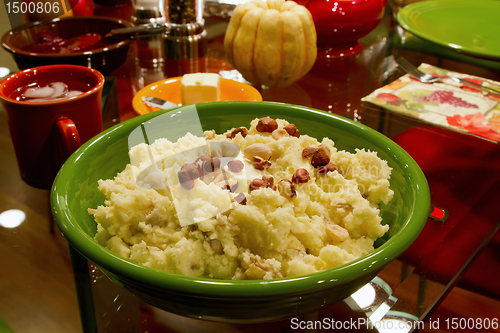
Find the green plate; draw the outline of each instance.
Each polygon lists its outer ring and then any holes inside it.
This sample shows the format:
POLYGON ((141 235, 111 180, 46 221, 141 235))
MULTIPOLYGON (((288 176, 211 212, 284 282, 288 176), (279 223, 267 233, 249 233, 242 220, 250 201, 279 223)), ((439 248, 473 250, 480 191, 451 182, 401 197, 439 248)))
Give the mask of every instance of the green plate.
POLYGON ((500 0, 437 0, 435 1, 424 1, 411 4, 398 11, 397 18, 400 25, 406 30, 421 38, 452 49, 458 52, 488 59, 500 60, 500 0))

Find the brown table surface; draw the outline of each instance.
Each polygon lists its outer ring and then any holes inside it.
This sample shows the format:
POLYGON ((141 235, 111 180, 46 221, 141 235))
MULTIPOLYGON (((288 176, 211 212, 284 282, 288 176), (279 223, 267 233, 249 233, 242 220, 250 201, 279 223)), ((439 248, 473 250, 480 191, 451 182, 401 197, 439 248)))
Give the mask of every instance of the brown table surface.
MULTIPOLYGON (((385 111, 375 106, 362 103, 361 98, 404 74, 394 67, 394 57, 401 55, 416 64, 424 62, 444 68, 500 81, 500 70, 480 66, 475 62, 427 48, 406 47, 397 41, 407 35, 397 25, 393 14, 399 7, 391 3, 388 7, 384 19, 377 29, 362 39, 363 51, 355 55, 342 58, 318 59, 312 69, 303 79, 287 88, 260 90, 264 100, 302 105, 341 115, 371 127, 396 141, 417 161, 428 179, 433 205, 445 208, 450 213, 445 223, 429 220, 420 236, 405 254, 387 266, 372 283, 378 293, 377 306, 359 311, 352 310, 352 298, 320 311, 303 316, 300 320, 320 320, 324 318, 365 318, 379 308, 377 319, 404 318, 432 321, 432 313, 498 230, 500 219, 496 205, 500 200, 500 146, 478 138, 438 128, 415 119, 385 111)), ((2 167, 0 178, 0 211, 19 209, 26 213, 26 221, 17 228, 0 228, 0 332, 3 320, 16 332, 77 332, 82 329, 81 316, 85 330, 103 332, 245 332, 308 331, 293 329, 290 320, 259 324, 230 324, 206 322, 182 317, 160 310, 141 302, 113 283, 92 263, 88 263, 93 302, 86 307, 95 310, 88 313, 79 309, 68 245, 52 222, 49 201, 49 191, 35 189, 23 183, 19 175, 5 116, 2 110, 0 116, 0 159, 2 167)), ((168 60, 158 69, 146 68, 137 61, 137 44, 131 50, 128 62, 112 74, 116 79, 121 122, 137 116, 131 105, 133 95, 148 83, 191 72, 216 72, 233 69, 225 59, 222 46, 223 35, 209 39, 207 55, 199 60, 182 62, 168 60)), ((490 272, 498 277, 499 267, 492 267, 490 272)), ((490 288, 483 284, 478 290, 490 288)), ((111 126, 113 122, 108 120, 105 126, 111 126)))

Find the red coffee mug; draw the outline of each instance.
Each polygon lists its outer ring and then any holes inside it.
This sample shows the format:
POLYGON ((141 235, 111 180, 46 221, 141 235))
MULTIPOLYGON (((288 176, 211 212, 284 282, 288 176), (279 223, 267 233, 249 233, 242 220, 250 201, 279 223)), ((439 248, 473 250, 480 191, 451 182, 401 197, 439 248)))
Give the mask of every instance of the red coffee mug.
POLYGON ((22 179, 28 184, 34 187, 44 189, 50 189, 53 181, 59 169, 67 158, 83 143, 102 131, 102 93, 104 78, 101 73, 93 69, 82 66, 70 65, 50 65, 27 69, 11 75, 0 82, 0 100, 6 114, 22 179), (84 92, 75 96, 52 100, 35 101, 23 100, 19 96, 21 90, 26 86, 33 87, 37 86, 45 87, 55 82, 62 82, 70 88, 84 92))

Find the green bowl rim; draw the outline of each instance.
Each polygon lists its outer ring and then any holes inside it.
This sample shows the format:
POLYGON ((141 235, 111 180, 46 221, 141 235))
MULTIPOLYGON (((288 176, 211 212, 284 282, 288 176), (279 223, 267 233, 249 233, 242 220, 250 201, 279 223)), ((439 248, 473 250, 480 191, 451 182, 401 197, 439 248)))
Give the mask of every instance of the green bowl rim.
POLYGON ((232 101, 224 102, 203 103, 202 108, 217 103, 230 104, 236 107, 243 104, 253 104, 284 107, 290 112, 311 112, 346 124, 364 139, 373 142, 378 147, 384 147, 393 155, 398 154, 399 166, 412 170, 409 181, 415 192, 414 209, 402 229, 392 236, 397 236, 399 244, 406 244, 404 249, 389 241, 385 243, 366 256, 339 267, 303 276, 270 280, 236 281, 189 277, 148 268, 123 258, 102 247, 75 224, 63 207, 66 207, 64 191, 65 186, 71 179, 70 166, 95 144, 104 144, 105 138, 124 127, 130 131, 141 123, 167 112, 179 109, 162 110, 136 117, 116 125, 93 138, 80 147, 67 161, 60 170, 54 182, 51 194, 51 203, 54 217, 59 228, 71 246, 75 243, 75 249, 95 264, 107 272, 115 275, 122 281, 133 281, 142 283, 146 286, 179 294, 217 298, 252 298, 305 293, 325 288, 330 283, 336 284, 338 280, 346 283, 369 273, 375 274, 388 263, 400 255, 417 237, 423 228, 428 216, 430 204, 430 192, 425 176, 412 157, 392 140, 367 126, 338 115, 302 106, 271 102, 249 102, 232 101), (362 263, 367 263, 362 271, 357 268, 362 263))

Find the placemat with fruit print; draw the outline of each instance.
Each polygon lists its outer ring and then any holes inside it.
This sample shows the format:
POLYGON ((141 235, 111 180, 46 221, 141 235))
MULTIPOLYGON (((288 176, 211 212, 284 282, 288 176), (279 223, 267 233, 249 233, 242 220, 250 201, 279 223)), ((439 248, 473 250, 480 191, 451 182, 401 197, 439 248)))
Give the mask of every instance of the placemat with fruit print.
MULTIPOLYGON (((423 83, 412 78, 407 74, 395 81, 376 90, 361 100, 381 106, 388 110, 406 114, 445 128, 477 136, 500 144, 500 96, 484 92, 460 84, 450 79, 444 79, 443 83, 423 83)), ((452 76, 460 78, 466 78, 500 91, 500 83, 491 80, 449 71, 424 63, 418 67, 421 71, 437 76, 452 76)))

